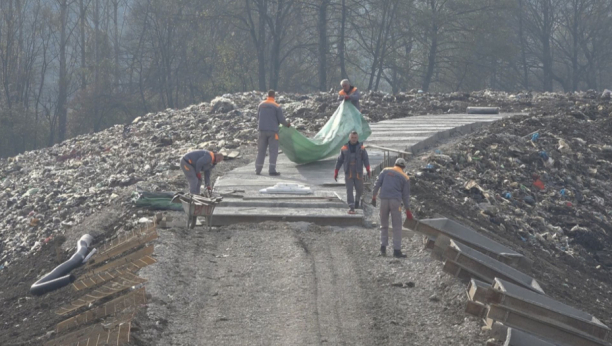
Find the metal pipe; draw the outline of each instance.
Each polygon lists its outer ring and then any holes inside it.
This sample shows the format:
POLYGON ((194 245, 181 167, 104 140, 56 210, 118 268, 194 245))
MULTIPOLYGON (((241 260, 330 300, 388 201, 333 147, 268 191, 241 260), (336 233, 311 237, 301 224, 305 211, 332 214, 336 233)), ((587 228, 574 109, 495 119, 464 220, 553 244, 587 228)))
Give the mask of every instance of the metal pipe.
POLYGON ((67 285, 74 281, 75 277, 68 273, 82 264, 87 254, 88 248, 93 241, 93 237, 87 234, 81 237, 77 244, 77 251, 70 259, 58 266, 49 273, 37 281, 31 286, 30 291, 33 295, 41 295, 54 290, 58 289, 67 285))

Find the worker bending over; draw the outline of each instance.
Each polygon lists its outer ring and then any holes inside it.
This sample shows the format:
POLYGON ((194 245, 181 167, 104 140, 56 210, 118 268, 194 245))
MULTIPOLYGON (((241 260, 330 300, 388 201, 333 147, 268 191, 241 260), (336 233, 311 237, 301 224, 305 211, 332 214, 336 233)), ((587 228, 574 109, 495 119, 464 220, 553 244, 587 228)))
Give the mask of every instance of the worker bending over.
POLYGON ((266 152, 269 146, 269 176, 276 176, 280 175, 276 168, 279 146, 279 123, 290 128, 290 124, 283 115, 281 107, 275 101, 275 90, 269 90, 267 99, 261 103, 258 108, 258 128, 259 132, 258 143, 258 151, 256 161, 256 175, 261 174, 265 160, 266 152))
POLYGON ((339 93, 338 101, 350 101, 354 105, 357 110, 360 110, 360 103, 359 105, 360 94, 356 87, 351 85, 348 79, 341 80, 341 86, 342 88, 339 93))
POLYGON ((409 220, 413 220, 412 212, 409 210, 410 202, 410 185, 409 178, 404 172, 406 161, 402 158, 397 158, 394 168, 385 168, 379 175, 376 181, 373 193, 372 205, 376 206, 376 201, 377 195, 380 189, 380 195, 381 245, 380 250, 382 256, 386 256, 386 249, 388 242, 389 214, 391 215, 393 234, 393 257, 406 257, 401 251, 402 220, 401 209, 402 201, 405 208, 406 215, 409 220))
POLYGON ((343 167, 345 175, 345 183, 347 194, 347 202, 349 206, 348 214, 355 214, 355 208, 359 208, 360 199, 363 192, 363 168, 365 166, 368 176, 371 176, 369 158, 366 149, 358 140, 358 132, 352 131, 349 136, 349 142, 343 146, 337 160, 334 178, 337 182, 337 179, 340 167, 343 167), (357 195, 353 196, 353 188, 355 189, 357 195))
POLYGON ((202 183, 202 177, 201 172, 204 172, 205 185, 208 191, 212 191, 210 180, 210 174, 213 167, 218 163, 224 161, 224 156, 219 153, 215 153, 211 151, 203 150, 198 150, 187 153, 181 160, 180 165, 188 181, 191 194, 200 194, 200 191, 202 183))

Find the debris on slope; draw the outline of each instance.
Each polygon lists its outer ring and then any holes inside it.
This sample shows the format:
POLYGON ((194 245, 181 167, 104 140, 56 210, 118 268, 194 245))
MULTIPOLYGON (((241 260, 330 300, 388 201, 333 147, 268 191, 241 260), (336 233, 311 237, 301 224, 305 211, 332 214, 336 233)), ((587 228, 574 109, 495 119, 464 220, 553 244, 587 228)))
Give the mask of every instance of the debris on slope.
MULTIPOLYGON (((178 159, 190 149, 201 148, 230 152, 253 144, 256 138, 257 106, 265 97, 260 91, 223 95, 208 103, 203 103, 178 110, 167 110, 138 117, 131 124, 118 125, 98 133, 79 136, 48 148, 24 153, 8 159, 0 160, 0 268, 10 265, 24 255, 37 252, 41 246, 67 229, 81 224, 84 219, 112 204, 130 207, 129 191, 134 191, 136 184, 143 184, 154 190, 182 189, 185 183, 180 177, 178 159)), ((567 94, 540 94, 481 91, 468 93, 432 94, 411 92, 393 95, 377 92, 365 92, 362 97, 362 110, 367 119, 372 122, 393 118, 423 114, 464 113, 467 106, 498 106, 502 112, 536 109, 564 109, 584 100, 585 104, 601 97, 594 92, 567 94)), ((280 94, 277 98, 287 116, 298 130, 308 133, 317 132, 338 106, 336 93, 315 93, 307 95, 280 94)), ((607 163, 599 163, 590 168, 600 168, 597 172, 586 176, 582 181, 603 177, 607 163)), ((579 225, 597 234, 601 227, 593 221, 579 225)), ((565 137, 570 150, 575 151, 574 135, 565 137)), ((586 135, 582 135, 587 147, 595 142, 586 135)), ((575 234, 590 234, 577 227, 575 234)), ((610 200, 609 196, 594 194, 606 201, 610 200)), ((601 207, 598 215, 609 217, 601 207)), ((546 132, 541 132, 542 140, 548 139, 546 132)), ((566 190, 576 193, 571 186, 566 186, 566 190)), ((576 115, 581 117, 581 108, 576 110, 576 115)))
POLYGON ((445 196, 446 202, 467 215, 475 215, 489 223, 490 229, 508 237, 514 237, 531 244, 552 255, 562 253, 579 260, 591 267, 601 266, 612 269, 612 236, 612 187, 610 180, 612 169, 612 103, 597 98, 587 99, 554 97, 557 102, 567 106, 556 108, 538 104, 529 115, 504 119, 465 138, 446 152, 434 153, 426 157, 421 170, 416 174, 418 183, 426 189, 432 189, 445 196))

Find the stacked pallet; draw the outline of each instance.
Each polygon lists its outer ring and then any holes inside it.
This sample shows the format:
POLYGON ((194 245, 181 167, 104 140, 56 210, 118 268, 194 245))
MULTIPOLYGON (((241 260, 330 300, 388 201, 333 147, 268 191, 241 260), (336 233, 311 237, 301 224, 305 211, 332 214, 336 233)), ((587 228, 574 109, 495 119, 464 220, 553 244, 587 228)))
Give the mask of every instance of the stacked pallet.
POLYGON ((531 263, 515 252, 471 229, 454 221, 446 219, 433 219, 429 220, 408 221, 404 226, 425 235, 426 248, 431 249, 433 257, 444 261, 444 271, 469 282, 467 293, 469 299, 465 311, 484 320, 487 329, 493 331, 495 341, 489 341, 487 346, 543 346, 552 345, 571 346, 575 345, 594 346, 610 345, 611 337, 610 329, 593 316, 548 297, 535 279, 523 272, 531 263))
POLYGON ((154 223, 124 235, 109 240, 105 242, 87 264, 85 273, 79 276, 72 286, 75 291, 83 292, 82 296, 59 308, 55 313, 68 317, 56 326, 58 337, 46 343, 45 346, 91 345, 112 345, 117 346, 124 345, 130 342, 130 333, 132 326, 132 321, 139 308, 146 304, 146 293, 144 284, 148 281, 136 275, 137 270, 157 262, 152 256, 154 248, 150 243, 158 237, 154 223))

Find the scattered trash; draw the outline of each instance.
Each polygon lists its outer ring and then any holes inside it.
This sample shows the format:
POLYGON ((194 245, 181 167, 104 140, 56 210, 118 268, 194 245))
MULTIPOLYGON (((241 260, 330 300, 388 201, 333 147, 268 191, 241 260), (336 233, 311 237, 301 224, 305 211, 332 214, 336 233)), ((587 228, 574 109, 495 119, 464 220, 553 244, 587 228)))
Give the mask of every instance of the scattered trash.
POLYGON ((545 188, 545 184, 539 179, 537 179, 537 180, 533 182, 533 186, 534 186, 539 189, 542 190, 546 189, 545 188))

